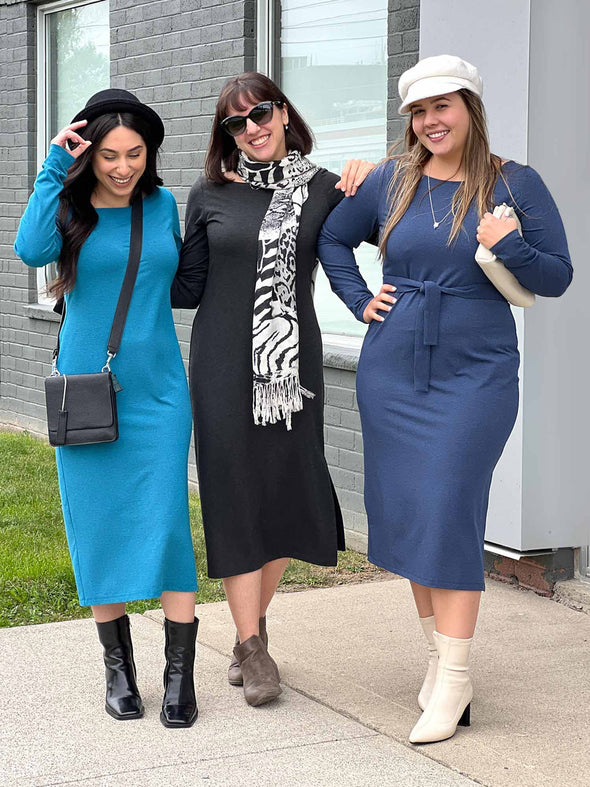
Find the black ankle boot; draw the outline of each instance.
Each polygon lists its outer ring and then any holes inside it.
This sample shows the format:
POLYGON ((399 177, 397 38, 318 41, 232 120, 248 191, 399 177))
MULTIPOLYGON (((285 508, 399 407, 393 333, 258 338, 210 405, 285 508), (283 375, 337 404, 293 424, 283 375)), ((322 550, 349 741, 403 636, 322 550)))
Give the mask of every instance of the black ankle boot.
POLYGON ((160 718, 163 725, 167 727, 189 727, 193 725, 198 715, 193 676, 198 620, 195 616, 193 623, 179 623, 165 619, 165 630, 166 642, 165 646, 166 666, 164 673, 164 687, 165 691, 160 718))
POLYGON ((142 717, 144 713, 144 707, 136 683, 136 671, 134 662, 128 615, 125 615, 117 619, 103 623, 96 622, 99 639, 103 647, 106 678, 106 695, 105 708, 106 712, 116 719, 121 720, 133 719, 142 717))

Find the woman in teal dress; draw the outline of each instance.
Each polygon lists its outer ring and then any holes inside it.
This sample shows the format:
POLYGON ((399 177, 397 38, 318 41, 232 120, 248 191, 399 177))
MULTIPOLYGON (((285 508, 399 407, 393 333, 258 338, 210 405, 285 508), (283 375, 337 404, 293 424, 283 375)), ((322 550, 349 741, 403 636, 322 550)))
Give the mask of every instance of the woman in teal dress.
POLYGON ((161 715, 162 724, 171 727, 190 726, 198 716, 192 676, 198 620, 194 616, 196 574, 188 514, 187 459, 192 425, 186 378, 171 313, 170 286, 176 272, 181 237, 176 202, 156 172, 156 156, 165 132, 160 116, 127 91, 111 89, 97 93, 53 141, 18 229, 15 251, 26 264, 38 267, 57 261, 59 276, 50 289, 56 297, 65 296, 66 314, 60 333, 59 372, 72 374, 98 372, 104 364, 107 342, 129 255, 132 197, 143 195, 143 240, 141 260, 119 352, 111 365, 123 389, 117 394, 120 439, 111 443, 62 446, 55 450, 66 531, 81 605, 91 605, 103 649, 107 680, 106 711, 118 720, 142 717, 144 710, 137 684, 125 601, 160 597, 165 614, 166 648, 165 692, 161 715))

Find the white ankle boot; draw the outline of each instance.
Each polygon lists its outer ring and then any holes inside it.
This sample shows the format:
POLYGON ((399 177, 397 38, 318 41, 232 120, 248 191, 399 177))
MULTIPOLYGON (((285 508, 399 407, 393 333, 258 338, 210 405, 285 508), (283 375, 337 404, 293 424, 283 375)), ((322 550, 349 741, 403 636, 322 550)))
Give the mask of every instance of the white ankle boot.
POLYGON ((421 624, 428 644, 429 661, 425 678, 421 689, 419 693, 418 700, 419 707, 424 711, 431 696, 435 681, 438 662, 438 652, 433 635, 435 628, 435 619, 433 615, 428 617, 419 618, 421 624))
POLYGON ((473 694, 472 686, 468 671, 468 662, 472 638, 466 639, 452 638, 434 631, 433 636, 438 652, 438 663, 435 682, 428 705, 410 734, 409 742, 416 743, 434 742, 450 738, 455 733, 457 725, 470 726, 470 704, 473 694))

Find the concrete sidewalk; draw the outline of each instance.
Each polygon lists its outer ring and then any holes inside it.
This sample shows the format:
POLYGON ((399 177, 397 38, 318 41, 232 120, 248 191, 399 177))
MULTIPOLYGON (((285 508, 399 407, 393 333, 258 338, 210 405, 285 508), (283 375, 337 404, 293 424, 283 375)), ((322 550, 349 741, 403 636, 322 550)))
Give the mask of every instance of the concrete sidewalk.
POLYGON ((194 785, 292 785, 361 786, 374 784, 434 787, 480 783, 496 786, 587 785, 590 768, 590 617, 550 601, 491 582, 485 595, 473 657, 474 697, 471 728, 459 730, 450 741, 419 747, 407 745, 407 735, 419 714, 416 698, 425 667, 425 652, 406 581, 396 579, 276 596, 268 622, 271 650, 278 662, 286 689, 276 703, 258 708, 247 707, 240 689, 227 685, 226 670, 235 632, 225 603, 201 605, 197 678, 200 717, 191 730, 167 730, 159 724, 163 638, 161 611, 133 617, 133 633, 140 684, 147 717, 126 723, 116 722, 104 713, 100 651, 92 620, 0 630, 0 784, 26 786, 77 784, 98 787, 190 787, 194 785))

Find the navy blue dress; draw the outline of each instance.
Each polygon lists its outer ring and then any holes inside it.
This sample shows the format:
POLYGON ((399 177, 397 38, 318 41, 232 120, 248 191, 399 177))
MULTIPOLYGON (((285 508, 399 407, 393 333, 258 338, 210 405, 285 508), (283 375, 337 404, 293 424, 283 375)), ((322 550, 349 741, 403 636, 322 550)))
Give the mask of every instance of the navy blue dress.
MULTIPOLYGON (((396 285, 398 301, 382 322, 372 321, 364 341, 357 370, 357 392, 364 439, 365 499, 369 525, 369 560, 426 587, 483 591, 483 544, 491 476, 514 424, 518 407, 518 354, 515 324, 509 304, 487 279, 475 261, 477 214, 472 206, 455 243, 447 245, 452 217, 448 217, 434 230, 425 176, 408 210, 389 237, 383 267, 383 282, 396 285)), ((514 230, 492 249, 524 286, 542 296, 559 296, 568 287, 572 273, 564 230, 556 205, 536 171, 509 161, 502 168, 511 193, 500 178, 493 202, 512 204, 522 222, 523 238, 514 230)), ((319 256, 333 289, 359 320, 372 296, 355 263, 353 249, 376 230, 382 230, 389 212, 388 187, 394 165, 391 161, 374 170, 355 197, 344 200, 329 216, 319 238, 319 256)), ((448 213, 458 182, 431 180, 434 211, 438 221, 448 213)))

